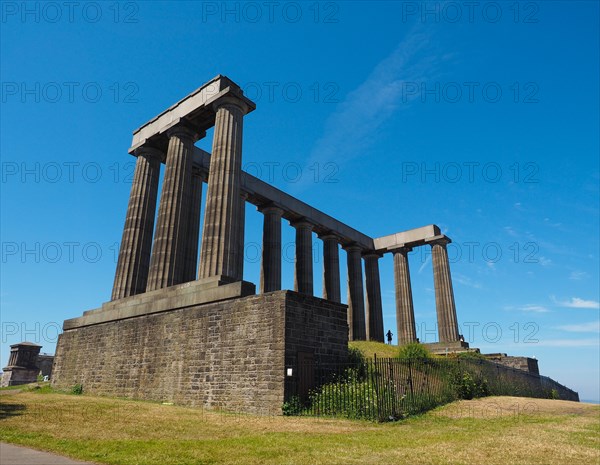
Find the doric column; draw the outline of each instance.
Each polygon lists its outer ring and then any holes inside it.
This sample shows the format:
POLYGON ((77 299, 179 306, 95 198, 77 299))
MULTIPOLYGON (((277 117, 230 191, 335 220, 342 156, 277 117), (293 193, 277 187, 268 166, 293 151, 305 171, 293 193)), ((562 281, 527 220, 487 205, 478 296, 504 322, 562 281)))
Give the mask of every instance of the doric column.
POLYGON ((434 282, 436 301, 436 307, 438 324, 439 342, 454 342, 459 340, 459 334, 454 296, 446 245, 452 241, 445 236, 431 242, 434 277, 434 282))
POLYGON ((147 291, 168 287, 183 282, 186 257, 188 250, 188 243, 187 239, 190 210, 192 202, 192 162, 194 142, 198 139, 199 134, 191 129, 183 125, 176 125, 167 132, 169 139, 165 172, 161 194, 157 224, 153 245, 147 291))
POLYGON ((348 281, 348 314, 349 336, 349 340, 366 340, 365 314, 362 265, 361 254, 362 250, 359 246, 353 245, 344 247, 347 253, 348 281))
POLYGON ((189 224, 188 223, 187 245, 188 249, 186 253, 186 259, 182 282, 188 282, 196 279, 197 266, 198 262, 199 241, 201 206, 203 179, 199 172, 193 171, 192 176, 192 189, 189 224))
POLYGON ((115 300, 145 292, 147 284, 158 190, 158 185, 161 161, 165 154, 154 148, 142 146, 135 151, 137 159, 121 243, 111 300, 115 300))
POLYGON ((245 256, 245 219, 246 201, 249 195, 245 192, 241 192, 240 195, 239 218, 239 231, 237 236, 238 240, 238 247, 240 252, 238 255, 238 262, 237 269, 239 270, 240 280, 243 279, 243 275, 245 256))
POLYGON ((319 236, 323 243, 323 298, 329 300, 340 303, 341 301, 340 281, 339 258, 339 239, 336 235, 330 234, 319 236))
POLYGON ((383 312, 382 305, 379 266, 379 259, 381 255, 374 252, 364 254, 365 267, 366 295, 367 293, 366 306, 366 334, 367 340, 373 341, 384 342, 383 312))
POLYGON ((216 115, 212 153, 210 163, 205 216, 201 250, 201 260, 199 271, 199 278, 226 277, 236 281, 242 280, 243 274, 243 239, 239 239, 243 232, 243 217, 240 186, 241 174, 243 116, 249 110, 242 101, 232 97, 226 97, 214 103, 216 115))
POLYGON ((415 322, 412 291, 408 259, 408 254, 412 249, 409 247, 402 247, 393 251, 395 289, 396 311, 396 317, 398 344, 401 345, 417 341, 415 322))
POLYGON ((260 276, 260 292, 263 293, 281 290, 281 273, 282 269, 281 262, 281 219, 283 214, 283 210, 274 206, 259 207, 259 211, 263 213, 264 217, 263 228, 262 254, 260 276))
POLYGON ((313 272, 312 249, 312 233, 313 225, 307 221, 298 221, 291 224, 296 230, 296 246, 295 265, 294 290, 303 294, 313 295, 313 272))

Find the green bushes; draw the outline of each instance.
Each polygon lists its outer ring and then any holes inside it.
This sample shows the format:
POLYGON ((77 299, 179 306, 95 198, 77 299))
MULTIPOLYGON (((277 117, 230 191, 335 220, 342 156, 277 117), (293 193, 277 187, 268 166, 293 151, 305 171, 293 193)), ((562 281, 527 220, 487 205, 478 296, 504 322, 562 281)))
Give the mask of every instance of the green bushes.
POLYGON ((401 346, 397 358, 401 360, 429 359, 433 358, 431 354, 421 343, 414 342, 401 346))
POLYGON ((455 370, 452 377, 452 383, 456 392, 457 398, 467 400, 480 397, 484 397, 490 395, 490 391, 487 380, 483 377, 474 375, 467 371, 455 370))
POLYGON ((79 395, 83 394, 83 385, 81 384, 77 384, 71 387, 71 394, 75 395, 79 395))

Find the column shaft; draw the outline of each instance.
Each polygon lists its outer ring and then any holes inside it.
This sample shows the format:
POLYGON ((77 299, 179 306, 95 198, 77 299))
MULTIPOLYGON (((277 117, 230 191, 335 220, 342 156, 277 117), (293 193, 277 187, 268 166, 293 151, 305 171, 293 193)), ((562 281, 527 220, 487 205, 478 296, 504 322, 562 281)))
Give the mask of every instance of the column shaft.
POLYGON ((438 323, 439 342, 454 342, 459 340, 459 335, 455 303, 451 278, 449 263, 446 246, 450 239, 446 239, 431 243, 432 251, 432 258, 434 274, 434 282, 436 301, 436 307, 438 323))
POLYGON ((218 277, 226 277, 238 281, 244 276, 241 267, 240 253, 243 261, 243 248, 239 247, 244 241, 239 239, 243 232, 240 194, 243 116, 246 111, 241 102, 225 99, 215 105, 216 115, 212 153, 210 163, 205 216, 201 250, 201 261, 199 271, 199 278, 218 277))
POLYGON ((270 206, 259 209, 264 215, 262 256, 260 278, 260 293, 276 291, 281 289, 281 221, 283 210, 276 207, 270 206))
POLYGON ((368 254, 364 256, 365 266, 365 275, 367 299, 366 312, 366 332, 367 340, 373 341, 384 342, 383 312, 382 305, 379 266, 380 254, 368 254))
POLYGON ((313 295, 313 272, 312 249, 312 224, 304 221, 300 221, 292 225, 296 230, 296 244, 295 267, 294 290, 301 293, 313 295))
POLYGON ((238 255, 238 261, 237 268, 239 271, 239 279, 242 281, 243 277, 245 254, 245 221, 246 201, 248 194, 244 192, 240 193, 239 218, 239 227, 237 236, 238 240, 238 250, 240 251, 238 255))
POLYGON ((339 266, 339 254, 338 237, 334 235, 325 235, 320 237, 323 242, 323 298, 329 300, 336 302, 341 303, 340 271, 339 266))
POLYGON ((411 249, 406 247, 399 249, 393 251, 395 288, 396 316, 398 344, 401 345, 417 341, 411 283, 408 259, 408 253, 411 249))
POLYGON ((182 283, 188 245, 187 235, 192 199, 192 168, 193 146, 198 135, 184 126, 176 126, 168 131, 169 142, 156 231, 154 239, 147 290, 151 291, 182 283))
POLYGON ((145 292, 147 284, 157 199, 161 159, 163 155, 156 149, 142 147, 135 152, 137 157, 135 170, 121 243, 111 300, 114 300, 145 292))
POLYGON ((195 173, 192 176, 192 191, 191 198, 190 215, 188 227, 187 242, 188 249, 186 253, 185 269, 183 275, 183 282, 188 282, 196 279, 197 265, 198 261, 199 241, 201 206, 203 179, 199 174, 195 173))
POLYGON ((361 253, 361 248, 357 246, 350 246, 345 248, 347 255, 348 277, 348 312, 349 340, 366 340, 364 296, 361 253))

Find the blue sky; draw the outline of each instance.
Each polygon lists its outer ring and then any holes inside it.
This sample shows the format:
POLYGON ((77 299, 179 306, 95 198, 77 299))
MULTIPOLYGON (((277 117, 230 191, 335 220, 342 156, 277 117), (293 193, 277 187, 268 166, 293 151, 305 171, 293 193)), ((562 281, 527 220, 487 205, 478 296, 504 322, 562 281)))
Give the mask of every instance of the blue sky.
MULTIPOLYGON (((71 8, 59 2, 3 2, 1 25, 1 225, 2 259, 0 364, 7 361, 9 345, 25 339, 39 343, 52 354, 61 322, 109 300, 130 186, 134 160, 127 153, 133 130, 217 74, 230 76, 258 106, 245 120, 243 163, 246 170, 373 237, 434 223, 455 241, 449 248, 459 322, 468 341, 485 351, 538 357, 541 372, 579 391, 582 399, 599 400, 599 65, 598 2, 591 2, 452 2, 349 2, 122 2, 81 2, 71 8)), ((435 339, 435 306, 430 254, 423 247, 409 255, 419 337, 429 342, 435 339)), ((262 237, 262 215, 247 205, 245 279, 258 284, 257 247, 262 237)), ((395 332, 392 257, 386 256, 380 262, 385 326, 395 332)), ((293 229, 284 223, 284 288, 293 286, 293 229)), ((320 257, 315 256, 315 290, 321 290, 320 257)), ((196 145, 210 150, 212 133, 196 145)))

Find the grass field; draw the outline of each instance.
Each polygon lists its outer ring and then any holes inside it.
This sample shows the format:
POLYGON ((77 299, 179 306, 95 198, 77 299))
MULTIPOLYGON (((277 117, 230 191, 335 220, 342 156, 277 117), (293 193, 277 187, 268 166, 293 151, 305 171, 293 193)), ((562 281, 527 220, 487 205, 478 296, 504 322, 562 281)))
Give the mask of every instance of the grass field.
POLYGON ((598 465, 600 458, 600 406, 553 400, 499 397, 457 402, 400 422, 380 424, 358 421, 288 417, 264 417, 207 412, 197 409, 146 402, 53 393, 38 393, 24 390, 0 392, 0 436, 3 441, 55 452, 82 460, 115 465, 236 464, 457 464, 598 465))
POLYGON ((378 358, 393 358, 398 356, 399 352, 399 348, 397 345, 393 345, 370 341, 349 341, 349 347, 354 347, 358 349, 363 353, 365 357, 369 358, 373 358, 376 353, 378 358))

